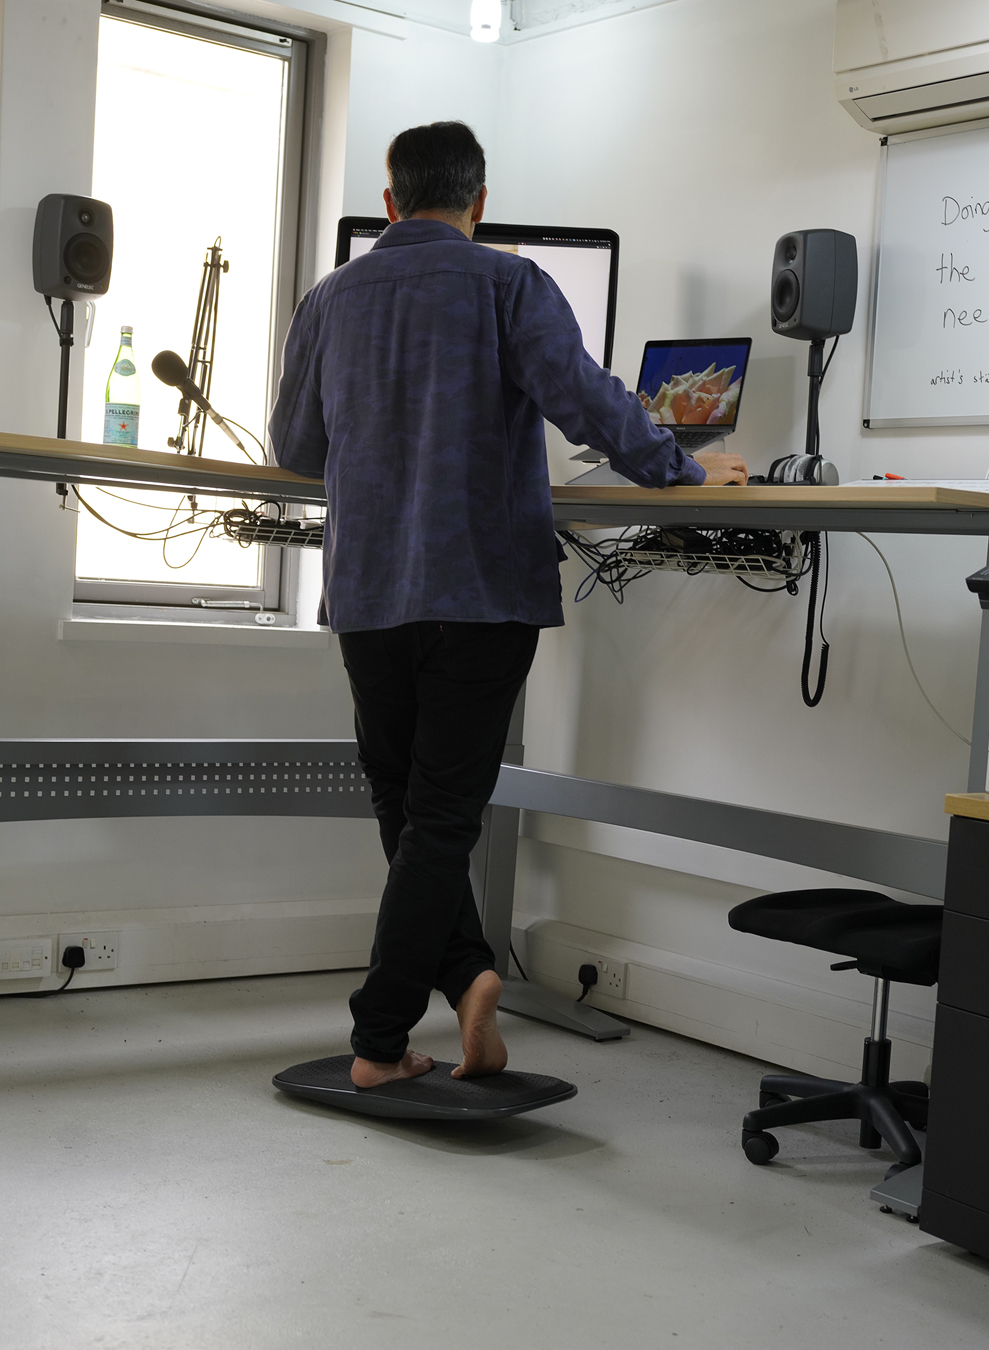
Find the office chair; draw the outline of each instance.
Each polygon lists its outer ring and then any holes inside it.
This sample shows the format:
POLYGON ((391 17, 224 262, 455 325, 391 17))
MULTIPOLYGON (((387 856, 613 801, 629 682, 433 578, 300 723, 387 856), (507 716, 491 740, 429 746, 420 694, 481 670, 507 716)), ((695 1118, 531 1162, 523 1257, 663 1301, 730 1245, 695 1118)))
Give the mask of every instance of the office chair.
POLYGON ((750 1162, 763 1166, 779 1153, 779 1142, 768 1130, 775 1126, 839 1119, 860 1119, 859 1146, 875 1150, 885 1140, 899 1160, 888 1175, 921 1162, 921 1154, 907 1125, 926 1128, 929 1090, 923 1082, 889 1082, 891 1044, 886 1034, 890 983, 895 981, 930 986, 937 982, 943 910, 940 905, 910 905, 870 891, 821 889, 779 893, 755 898, 731 909, 728 918, 733 929, 850 957, 831 966, 831 970, 855 969, 875 979, 871 1034, 865 1039, 861 1082, 854 1084, 803 1075, 767 1074, 760 1082, 759 1109, 747 1113, 742 1122, 742 1147, 750 1162))

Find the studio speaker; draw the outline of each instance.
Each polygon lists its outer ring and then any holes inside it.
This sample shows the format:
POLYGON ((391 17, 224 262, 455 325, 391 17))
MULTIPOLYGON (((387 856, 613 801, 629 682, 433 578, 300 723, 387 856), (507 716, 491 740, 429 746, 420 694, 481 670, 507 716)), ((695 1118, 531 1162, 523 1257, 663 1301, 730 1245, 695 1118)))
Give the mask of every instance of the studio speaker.
POLYGON ((112 209, 108 204, 91 198, 65 194, 49 194, 39 203, 35 224, 33 247, 33 265, 34 287, 41 294, 64 300, 91 298, 105 294, 109 288, 113 247, 113 226, 112 209))
POLYGON ((776 245, 773 263, 771 305, 773 330, 781 335, 803 340, 819 340, 850 332, 854 319, 857 289, 857 250, 854 236, 830 228, 792 232, 781 237, 776 245))

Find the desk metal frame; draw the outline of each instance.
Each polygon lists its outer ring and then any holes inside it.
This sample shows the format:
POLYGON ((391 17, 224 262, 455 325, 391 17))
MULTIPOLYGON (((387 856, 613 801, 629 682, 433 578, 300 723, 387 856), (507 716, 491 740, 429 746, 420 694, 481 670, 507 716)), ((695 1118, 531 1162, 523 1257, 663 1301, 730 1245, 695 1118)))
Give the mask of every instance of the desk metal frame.
MULTIPOLYGON (((502 770, 471 865, 482 921, 506 984, 504 1007, 604 1040, 626 1030, 613 1018, 548 991, 507 978, 520 809, 622 825, 775 858, 937 898, 943 897, 946 850, 944 842, 522 768, 522 697, 515 712, 502 770)), ((360 774, 354 742, 90 742, 0 742, 0 820, 98 815, 215 814, 371 815, 368 792, 314 792, 315 780, 291 777, 305 772, 360 774), (165 766, 166 780, 144 782, 139 802, 119 777, 124 763, 165 766), (3 782, 28 768, 54 782, 29 786, 3 782), (261 775, 202 782, 203 773, 261 775), (59 785, 53 780, 75 774, 93 782, 59 785), (195 786, 225 791, 190 791, 195 786), (169 768, 180 776, 167 782, 169 768)), ((684 500, 681 489, 662 494, 591 488, 554 490, 556 525, 579 530, 651 525, 715 528, 738 527, 817 531, 989 536, 989 504, 886 504, 891 498, 848 502, 848 491, 811 488, 783 491, 772 505, 761 490, 738 489, 738 502, 713 488, 709 500, 684 500)), ((101 447, 0 434, 0 477, 219 492, 234 497, 259 496, 294 502, 325 503, 324 485, 269 467, 256 469, 139 451, 128 460, 101 447)), ((968 791, 984 790, 989 749, 989 611, 982 614, 968 791)))

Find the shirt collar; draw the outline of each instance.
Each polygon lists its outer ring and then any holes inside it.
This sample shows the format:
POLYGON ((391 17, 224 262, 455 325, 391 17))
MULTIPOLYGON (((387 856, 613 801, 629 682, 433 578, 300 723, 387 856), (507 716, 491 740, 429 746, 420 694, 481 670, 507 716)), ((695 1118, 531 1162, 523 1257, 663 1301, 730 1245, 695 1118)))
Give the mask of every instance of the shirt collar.
POLYGON ((470 242, 460 230, 446 222, 427 219, 406 219, 389 225, 382 235, 374 242, 373 249, 446 240, 450 242, 470 242))

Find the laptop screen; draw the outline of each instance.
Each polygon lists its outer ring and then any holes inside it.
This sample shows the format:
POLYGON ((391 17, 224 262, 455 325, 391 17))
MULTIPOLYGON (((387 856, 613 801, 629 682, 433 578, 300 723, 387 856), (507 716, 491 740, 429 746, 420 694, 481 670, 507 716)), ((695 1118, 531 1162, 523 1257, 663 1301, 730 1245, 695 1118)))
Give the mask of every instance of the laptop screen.
POLYGON ((655 421, 664 425, 734 426, 751 346, 751 338, 719 340, 651 341, 646 343, 637 387, 638 396, 655 421))

